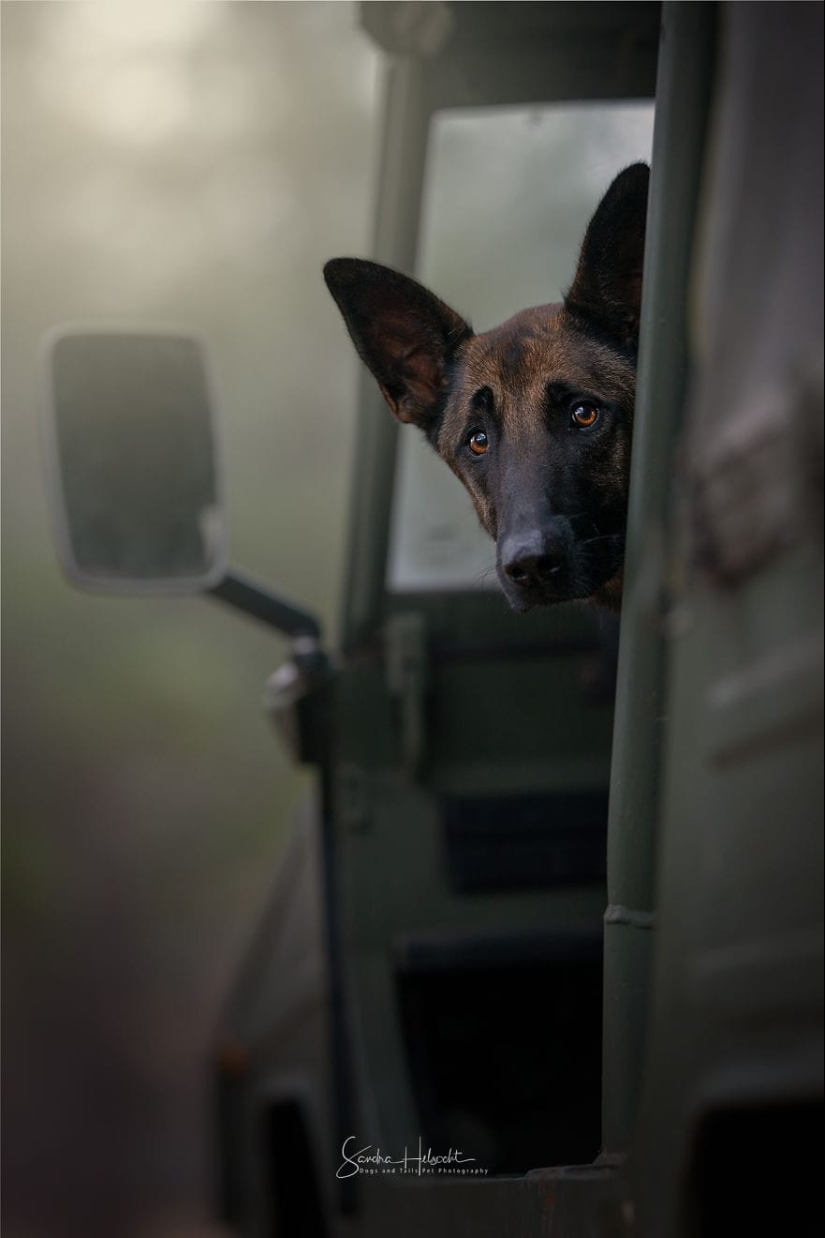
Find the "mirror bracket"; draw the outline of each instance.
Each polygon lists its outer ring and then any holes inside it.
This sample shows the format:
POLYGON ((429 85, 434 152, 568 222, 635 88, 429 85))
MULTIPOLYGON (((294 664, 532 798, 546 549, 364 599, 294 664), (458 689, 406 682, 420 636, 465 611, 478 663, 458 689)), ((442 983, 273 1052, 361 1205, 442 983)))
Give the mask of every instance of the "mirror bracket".
POLYGON ((219 583, 208 590, 210 595, 294 639, 307 638, 315 642, 320 641, 321 631, 319 621, 312 613, 273 593, 244 573, 234 570, 227 573, 219 583))

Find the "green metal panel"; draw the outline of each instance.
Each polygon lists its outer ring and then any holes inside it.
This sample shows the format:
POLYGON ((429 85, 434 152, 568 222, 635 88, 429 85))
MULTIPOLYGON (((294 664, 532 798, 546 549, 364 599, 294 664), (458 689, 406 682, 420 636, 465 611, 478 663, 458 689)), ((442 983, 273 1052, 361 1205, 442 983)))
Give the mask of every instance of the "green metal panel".
POLYGON ((657 880, 657 939, 648 1062, 635 1158, 642 1233, 650 1238, 754 1232, 806 1235, 822 1232, 821 1167, 823 1066, 822 741, 823 682, 822 433, 823 12, 820 4, 725 5, 720 55, 721 81, 706 177, 692 332, 694 370, 683 445, 678 525, 670 548, 678 582, 668 626, 667 742, 657 880), (765 94, 767 80, 783 83, 781 92, 765 94))
MULTIPOLYGON (((356 457, 349 542, 349 559, 341 641, 345 650, 374 636, 377 611, 383 592, 389 530, 389 511, 394 482, 397 426, 369 374, 360 375, 357 430, 358 453, 356 457)), ((375 259, 391 266, 409 270, 414 267, 429 115, 425 71, 420 61, 405 58, 391 66, 386 86, 386 98, 373 250, 375 259)))
POLYGON ((671 2, 664 7, 645 265, 645 280, 630 490, 623 609, 612 763, 608 853, 608 907, 605 917, 605 997, 603 1142, 605 1156, 623 1155, 630 1146, 643 1068, 649 966, 654 915, 653 883, 664 716, 664 617, 669 581, 665 554, 674 452, 687 379, 687 304, 693 230, 704 152, 704 138, 712 79, 716 5, 671 2))

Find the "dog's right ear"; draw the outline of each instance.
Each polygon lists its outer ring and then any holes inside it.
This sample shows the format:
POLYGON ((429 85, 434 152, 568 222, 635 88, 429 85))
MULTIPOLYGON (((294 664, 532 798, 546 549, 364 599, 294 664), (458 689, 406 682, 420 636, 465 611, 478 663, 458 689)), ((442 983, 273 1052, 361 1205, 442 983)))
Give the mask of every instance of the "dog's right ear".
POLYGON ((361 259, 338 258, 327 262, 324 268, 325 281, 343 316, 356 350, 373 374, 394 415, 401 421, 417 425, 426 432, 437 419, 448 380, 448 367, 460 343, 473 334, 467 322, 416 281, 385 266, 361 259))

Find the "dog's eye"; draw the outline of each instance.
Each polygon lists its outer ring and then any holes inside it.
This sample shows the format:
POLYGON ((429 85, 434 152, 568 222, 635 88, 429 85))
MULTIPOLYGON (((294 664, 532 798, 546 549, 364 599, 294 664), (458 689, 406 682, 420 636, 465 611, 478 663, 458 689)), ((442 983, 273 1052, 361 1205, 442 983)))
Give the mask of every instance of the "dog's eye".
POLYGON ((481 456, 487 452, 489 445, 488 435, 482 430, 475 430, 469 437, 467 441, 469 449, 474 455, 481 456))
POLYGON ((589 403, 581 403, 573 408, 571 415, 571 419, 575 427, 582 429, 589 429, 596 424, 600 416, 600 411, 598 407, 589 403))

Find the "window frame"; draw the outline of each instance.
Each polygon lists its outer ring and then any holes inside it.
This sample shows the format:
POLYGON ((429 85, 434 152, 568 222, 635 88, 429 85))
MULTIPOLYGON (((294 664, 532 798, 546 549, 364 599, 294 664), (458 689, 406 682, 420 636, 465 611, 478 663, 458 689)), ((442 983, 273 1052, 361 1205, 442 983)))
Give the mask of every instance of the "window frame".
MULTIPOLYGON (((416 270, 430 123, 434 113, 451 108, 533 105, 569 102, 651 100, 655 95, 660 5, 634 3, 602 5, 508 5, 515 18, 502 43, 499 30, 491 32, 491 43, 485 43, 483 15, 473 14, 474 42, 468 47, 456 36, 456 48, 432 59, 407 54, 394 60, 387 74, 372 257, 377 261, 411 273, 416 270), (595 11, 587 16, 588 30, 572 26, 569 9, 595 11), (533 31, 530 22, 540 19, 541 31, 533 31), (628 25, 636 36, 628 39, 628 25)), ((380 648, 383 629, 392 615, 417 611, 441 654, 532 648, 542 650, 595 639, 599 619, 583 608, 560 607, 548 612, 520 617, 517 629, 498 596, 487 590, 391 592, 386 584, 393 496, 396 483, 399 426, 390 415, 370 375, 364 372, 359 379, 356 451, 340 641, 344 653, 380 648)), ((494 27, 498 5, 464 4, 460 10, 486 10, 494 27)), ((365 5, 367 19, 384 5, 365 5)))

